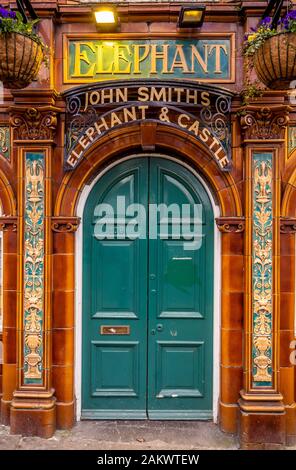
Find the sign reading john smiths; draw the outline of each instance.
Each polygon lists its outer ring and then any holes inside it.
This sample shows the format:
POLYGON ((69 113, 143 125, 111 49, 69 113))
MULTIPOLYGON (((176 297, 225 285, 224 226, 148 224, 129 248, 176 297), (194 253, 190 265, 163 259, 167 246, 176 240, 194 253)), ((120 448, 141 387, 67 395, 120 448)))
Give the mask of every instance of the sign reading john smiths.
POLYGON ((181 84, 175 81, 165 81, 141 79, 141 80, 130 80, 127 85, 125 81, 113 81, 73 88, 65 92, 66 111, 65 169, 70 170, 75 168, 82 160, 92 146, 107 133, 115 129, 133 125, 140 122, 148 121, 168 126, 183 131, 199 141, 202 146, 206 147, 222 171, 229 171, 231 167, 231 117, 230 113, 232 93, 212 85, 191 83, 181 84))
POLYGON ((222 83, 234 81, 234 35, 201 35, 197 37, 175 39, 171 38, 140 39, 132 38, 107 38, 102 39, 97 36, 84 38, 69 36, 64 37, 64 83, 87 83, 128 78, 184 79, 197 80, 203 82, 222 83))

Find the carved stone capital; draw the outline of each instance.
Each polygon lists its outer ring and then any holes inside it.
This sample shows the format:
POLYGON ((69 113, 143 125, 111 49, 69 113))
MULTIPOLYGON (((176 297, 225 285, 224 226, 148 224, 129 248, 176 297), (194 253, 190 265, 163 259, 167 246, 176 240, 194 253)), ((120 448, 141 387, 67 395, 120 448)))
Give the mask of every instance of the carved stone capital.
POLYGON ((0 219, 0 231, 17 231, 17 217, 11 216, 1 216, 0 219))
POLYGON ((13 129, 13 136, 15 141, 52 141, 54 140, 57 124, 57 114, 59 109, 52 106, 43 106, 41 107, 12 107, 10 110, 10 123, 13 129))
POLYGON ((244 135, 245 140, 275 140, 284 139, 285 129, 289 121, 289 113, 292 109, 288 106, 284 105, 272 105, 268 107, 264 107, 249 105, 242 109, 244 114, 241 118, 241 125, 244 135))
POLYGON ((240 233, 244 232, 245 228, 245 221, 244 217, 218 217, 220 218, 216 218, 216 223, 218 228, 220 232, 225 233, 240 233))
POLYGON ((51 227, 54 232, 61 233, 67 233, 76 232, 80 223, 80 218, 78 217, 64 217, 60 216, 62 217, 52 217, 51 221, 52 219, 51 227))
POLYGON ((296 233, 296 218, 282 217, 280 220, 280 233, 287 234, 296 233))

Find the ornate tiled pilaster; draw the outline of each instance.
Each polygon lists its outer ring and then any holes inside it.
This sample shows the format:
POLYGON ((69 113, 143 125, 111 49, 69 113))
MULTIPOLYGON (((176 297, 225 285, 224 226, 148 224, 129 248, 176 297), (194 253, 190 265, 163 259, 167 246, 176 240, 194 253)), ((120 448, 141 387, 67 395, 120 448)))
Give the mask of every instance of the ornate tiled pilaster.
POLYGON ((0 126, 0 155, 9 161, 10 157, 10 152, 11 148, 10 139, 10 129, 9 125, 4 125, 4 124, 0 126))
POLYGON ((38 108, 20 106, 11 108, 11 123, 15 147, 17 151, 18 173, 18 250, 19 254, 18 273, 19 290, 18 305, 18 341, 17 388, 14 393, 11 408, 11 433, 18 433, 50 437, 55 429, 56 416, 54 391, 52 387, 51 360, 52 339, 51 312, 52 233, 51 228, 51 160, 57 122, 57 109, 52 106, 42 106, 38 108))
POLYGON ((252 301, 253 313, 252 328, 253 332, 252 337, 252 387, 271 387, 273 382, 272 377, 272 341, 273 319, 273 300, 272 296, 273 286, 273 185, 272 153, 254 153, 253 158, 253 219, 252 242, 253 246, 252 261, 252 301))
POLYGON ((244 358, 244 388, 241 392, 240 407, 240 416, 241 442, 243 448, 264 448, 267 431, 272 433, 272 440, 276 446, 283 446, 285 442, 285 410, 279 390, 279 318, 280 298, 279 285, 280 267, 279 263, 280 209, 280 166, 285 158, 285 133, 289 118, 289 107, 282 105, 270 105, 269 107, 249 106, 245 108, 241 122, 244 138, 246 187, 245 185, 246 209, 245 246, 245 279, 244 358), (257 431, 250 432, 257 427, 257 431))
POLYGON ((289 126, 288 133, 288 158, 293 153, 296 148, 296 126, 289 126))
POLYGON ((51 386, 51 366, 50 362, 51 352, 51 302, 50 298, 51 280, 51 245, 49 219, 51 205, 49 177, 51 164, 49 159, 50 153, 48 148, 44 147, 26 147, 18 148, 19 178, 19 229, 18 233, 19 271, 18 326, 19 335, 18 340, 19 356, 17 389, 14 393, 11 409, 11 429, 12 433, 36 434, 47 438, 54 432, 55 414, 55 404, 54 391, 51 386), (40 422, 38 426, 34 425, 36 421, 40 422))
POLYGON ((25 185, 24 234, 24 384, 42 384, 42 378, 44 366, 43 361, 43 335, 44 313, 44 214, 45 178, 45 157, 44 153, 31 153, 27 152, 25 155, 25 185))

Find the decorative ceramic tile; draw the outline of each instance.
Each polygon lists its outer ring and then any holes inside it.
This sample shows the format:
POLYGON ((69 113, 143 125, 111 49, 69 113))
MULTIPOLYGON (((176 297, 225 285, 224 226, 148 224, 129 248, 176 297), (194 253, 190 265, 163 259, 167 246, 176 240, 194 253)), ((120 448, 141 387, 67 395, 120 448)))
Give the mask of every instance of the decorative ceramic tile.
POLYGON ((253 177, 254 181, 253 192, 253 268, 252 272, 253 282, 253 386, 272 386, 272 265, 273 243, 273 216, 272 167, 272 154, 268 153, 255 153, 253 159, 253 177))
POLYGON ((25 160, 25 201, 24 224, 24 372, 25 384, 42 384, 42 374, 43 340, 42 336, 43 328, 44 281, 44 153, 26 153, 25 160))
POLYGON ((0 155, 9 160, 10 158, 10 130, 9 126, 1 126, 0 129, 0 155))
POLYGON ((288 132, 288 155, 290 155, 296 148, 296 126, 292 126, 294 127, 289 127, 288 132))

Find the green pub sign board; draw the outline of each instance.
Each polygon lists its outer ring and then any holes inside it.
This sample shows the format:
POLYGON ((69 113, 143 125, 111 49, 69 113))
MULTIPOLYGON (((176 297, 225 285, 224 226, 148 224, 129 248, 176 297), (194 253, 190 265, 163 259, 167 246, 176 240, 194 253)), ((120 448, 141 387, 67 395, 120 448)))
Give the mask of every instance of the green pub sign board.
POLYGON ((64 83, 89 83, 110 80, 117 80, 127 78, 149 78, 189 80, 195 80, 215 83, 230 82, 234 81, 234 35, 230 34, 222 36, 201 35, 197 37, 183 38, 156 38, 150 39, 128 38, 122 39, 121 37, 104 39, 97 36, 84 38, 68 36, 64 37, 64 83))

